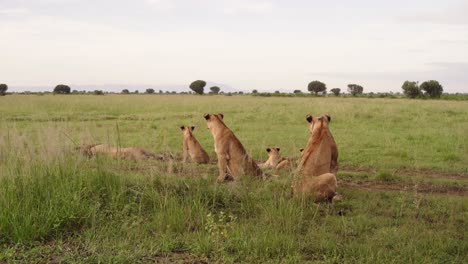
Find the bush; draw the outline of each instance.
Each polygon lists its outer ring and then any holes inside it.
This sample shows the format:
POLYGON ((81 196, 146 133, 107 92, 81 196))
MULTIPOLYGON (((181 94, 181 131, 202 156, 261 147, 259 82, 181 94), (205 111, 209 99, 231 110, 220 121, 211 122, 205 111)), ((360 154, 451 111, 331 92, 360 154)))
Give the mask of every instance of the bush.
POLYGON ((325 94, 327 89, 325 84, 321 82, 316 80, 317 81, 313 81, 308 84, 308 91, 315 94, 316 95, 320 92, 325 94))
POLYGON ((440 98, 440 95, 441 97, 443 91, 443 87, 438 81, 434 80, 430 80, 430 81, 423 82, 420 87, 423 92, 424 90, 425 94, 425 95, 429 95, 432 98, 440 98))
POLYGON ((56 86, 53 91, 56 94, 70 94, 71 90, 69 86, 61 84, 60 84, 56 86))
POLYGON ((355 96, 359 94, 362 94, 363 92, 363 87, 359 85, 355 84, 348 84, 348 91, 351 95, 355 96))
POLYGON ((218 94, 220 90, 221 89, 217 86, 212 86, 214 87, 210 87, 211 93, 214 94, 218 94))
POLYGON ((339 96, 341 91, 341 89, 339 88, 334 88, 330 90, 335 96, 339 96))
POLYGON ((206 86, 206 82, 202 80, 197 80, 193 82, 189 85, 190 89, 194 91, 195 93, 200 94, 200 95, 204 93, 204 87, 206 86))
POLYGON ((94 90, 93 94, 96 95, 104 95, 104 92, 101 90, 94 90))
POLYGON ((146 89, 146 93, 149 94, 154 94, 155 92, 155 90, 150 88, 148 89, 146 89))
POLYGON ((8 86, 5 84, 0 84, 0 96, 4 96, 5 95, 7 90, 8 90, 8 86))
POLYGON ((129 94, 130 93, 128 89, 123 89, 121 92, 121 94, 129 94))
POLYGON ((403 85, 402 86, 403 92, 407 97, 411 98, 415 98, 421 95, 421 91, 419 87, 417 82, 411 81, 405 81, 403 85))
POLYGON ((257 94, 258 92, 255 88, 252 92, 252 94, 257 94))
POLYGON ((300 90, 294 90, 293 93, 296 94, 302 94, 302 91, 300 90))

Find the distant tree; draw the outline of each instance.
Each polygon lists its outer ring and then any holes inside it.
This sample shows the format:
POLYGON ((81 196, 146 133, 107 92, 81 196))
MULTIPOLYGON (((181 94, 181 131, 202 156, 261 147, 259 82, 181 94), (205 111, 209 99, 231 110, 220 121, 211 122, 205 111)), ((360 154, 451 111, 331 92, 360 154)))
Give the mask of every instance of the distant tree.
POLYGON ((300 90, 294 90, 293 93, 296 94, 300 94, 303 92, 300 90))
POLYGON ((316 95, 320 92, 325 94, 327 89, 325 83, 323 83, 319 81, 316 80, 311 82, 308 85, 308 91, 315 94, 316 95))
POLYGON ((220 90, 221 89, 217 86, 212 86, 214 87, 210 87, 211 93, 214 94, 218 94, 220 90))
POLYGON ((406 96, 410 98, 415 98, 421 95, 421 91, 419 87, 417 82, 411 81, 405 81, 403 85, 402 86, 403 91, 406 96))
POLYGON ((177 92, 175 91, 171 91, 171 94, 177 94, 177 92))
POLYGON ((155 92, 155 90, 150 88, 148 89, 146 89, 146 93, 149 94, 154 94, 155 92))
POLYGON ((160 94, 163 94, 163 91, 161 90, 160 89, 158 93, 160 94))
POLYGON ((70 93, 74 94, 78 94, 79 93, 78 90, 72 90, 72 92, 70 93))
POLYGON ((56 86, 53 91, 56 94, 70 94, 71 90, 69 86, 61 84, 60 84, 56 86))
POLYGON ((204 90, 205 85, 206 87, 206 82, 202 80, 197 80, 193 82, 189 86, 191 90, 192 90, 198 94, 203 94, 204 90))
POLYGON ((0 96, 5 96, 6 94, 7 89, 8 91, 8 86, 5 84, 0 84, 0 96))
POLYGON ((423 82, 420 86, 421 90, 425 92, 425 95, 429 95, 432 98, 440 98, 441 95, 443 91, 443 87, 438 81, 434 80, 430 80, 430 81, 423 82))
POLYGON ((93 94, 96 95, 104 95, 104 92, 101 90, 94 90, 93 94))
POLYGON ((245 93, 243 91, 239 91, 238 94, 243 95, 245 93))
POLYGON ((258 92, 255 88, 252 92, 252 94, 257 94, 258 92))
POLYGON ((357 94, 362 94, 363 92, 363 87, 361 85, 353 84, 348 84, 348 92, 354 96, 359 95, 357 94))
POLYGON ((135 94, 139 94, 139 90, 135 90, 134 93, 135 94))
POLYGON ((274 93, 276 94, 280 94, 280 91, 276 90, 274 93))
POLYGON ((121 92, 121 94, 129 94, 130 93, 128 89, 123 89, 121 92))
POLYGON ((339 88, 334 88, 330 90, 335 96, 339 96, 341 91, 341 89, 339 88))

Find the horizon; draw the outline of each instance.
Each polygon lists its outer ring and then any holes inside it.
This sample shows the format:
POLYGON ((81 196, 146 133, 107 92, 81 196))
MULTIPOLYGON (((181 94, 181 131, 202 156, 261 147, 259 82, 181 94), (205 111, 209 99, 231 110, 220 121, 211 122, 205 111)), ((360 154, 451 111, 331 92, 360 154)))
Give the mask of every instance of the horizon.
POLYGON ((10 92, 34 91, 42 86, 51 90, 58 84, 65 84, 76 90, 84 90, 76 87, 110 87, 102 90, 118 92, 125 87, 144 87, 159 90, 189 91, 188 85, 194 80, 201 79, 215 85, 228 92, 257 90, 261 92, 291 92, 297 89, 307 93, 307 83, 316 79, 324 82, 329 90, 336 87, 345 92, 347 84, 356 83, 364 86, 364 92, 401 92, 401 86, 406 80, 423 82, 429 80, 437 80, 442 84, 446 93, 468 93, 468 34, 468 2, 460 0, 436 1, 415 0, 410 2, 398 0, 384 4, 369 0, 323 2, 302 0, 283 2, 276 0, 253 1, 211 0, 194 1, 180 0, 95 1, 83 0, 23 0, 19 1, 0 1, 0 33, 4 39, 0 44, 0 56, 4 58, 0 68, 0 83, 7 83, 10 92))

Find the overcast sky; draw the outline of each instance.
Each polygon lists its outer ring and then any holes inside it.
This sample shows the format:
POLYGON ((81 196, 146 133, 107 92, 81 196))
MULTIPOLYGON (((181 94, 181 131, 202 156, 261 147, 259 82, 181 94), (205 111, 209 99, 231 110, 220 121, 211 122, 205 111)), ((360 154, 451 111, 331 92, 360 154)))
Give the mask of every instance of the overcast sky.
POLYGON ((400 91, 401 84, 406 80, 424 81, 430 79, 440 80, 446 92, 468 92, 468 4, 468 0, 399 0, 387 1, 365 0, 335 0, 331 1, 301 0, 115 0, 0 0, 0 83, 7 83, 12 91, 26 89, 32 86, 54 86, 60 83, 75 85, 105 85, 112 84, 168 86, 188 85, 192 80, 199 79, 227 85, 237 90, 282 91, 305 90, 309 81, 320 80, 326 83, 329 89, 336 87, 344 89, 348 83, 359 83, 368 91, 400 91))

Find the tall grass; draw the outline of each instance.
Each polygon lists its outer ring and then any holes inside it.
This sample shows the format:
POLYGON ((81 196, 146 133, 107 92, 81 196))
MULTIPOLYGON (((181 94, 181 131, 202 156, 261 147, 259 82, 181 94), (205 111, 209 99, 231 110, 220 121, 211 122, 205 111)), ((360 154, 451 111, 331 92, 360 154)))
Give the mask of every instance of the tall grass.
MULTIPOLYGON (((112 103, 96 99, 60 97, 48 98, 44 96, 38 99, 23 97, 30 102, 19 103, 16 112, 7 110, 0 123, 0 261, 13 262, 178 262, 199 260, 211 262, 288 263, 310 262, 333 263, 339 262, 362 263, 464 263, 468 257, 466 235, 468 204, 464 196, 422 194, 411 189, 393 192, 338 187, 345 200, 335 204, 319 204, 292 199, 290 187, 292 175, 289 171, 278 173, 278 178, 263 182, 247 179, 234 183, 219 185, 215 183, 217 169, 215 165, 198 166, 193 164, 167 163, 155 161, 141 162, 108 159, 104 157, 85 159, 73 150, 75 143, 98 140, 105 143, 144 146, 154 151, 179 152, 181 137, 177 128, 179 124, 194 124, 202 128, 199 112, 218 112, 217 107, 223 108, 218 102, 202 98, 198 103, 189 101, 192 97, 180 97, 181 103, 157 101, 158 105, 153 107, 156 97, 146 96, 126 100, 111 97, 112 103), (50 121, 61 116, 69 121, 50 121), (105 103, 108 110, 93 103, 105 103), (107 121, 107 114, 116 118, 107 121), (96 119, 84 121, 88 116, 96 119), (60 105, 63 111, 55 112, 60 105)), ((466 135, 462 134, 464 117, 457 114, 445 116, 451 120, 442 122, 448 126, 424 132, 418 125, 428 127, 429 115, 421 113, 418 118, 403 118, 417 111, 395 99, 397 106, 382 100, 384 111, 357 98, 353 105, 358 109, 350 112, 348 104, 333 106, 337 114, 332 128, 339 145, 342 164, 358 166, 368 154, 353 156, 363 144, 371 144, 360 152, 381 148, 383 162, 377 156, 362 163, 381 171, 375 178, 344 174, 338 175, 349 181, 374 180, 391 184, 406 180, 380 169, 388 167, 392 169, 417 164, 424 168, 434 158, 437 170, 452 170, 463 174, 464 153, 448 164, 437 161, 438 155, 422 155, 427 148, 440 148, 444 143, 455 147, 456 154, 465 149, 466 135), (390 140, 412 129, 435 140, 434 145, 424 146, 417 142, 409 146, 390 140), (374 132, 370 132, 371 141, 358 135, 367 129, 376 129, 384 134, 377 138, 374 132), (411 161, 402 161, 398 151, 421 156, 411 161), (451 138, 441 139, 435 135, 450 130, 451 138), (347 135, 348 127, 357 122, 352 135, 347 135), (392 119, 377 122, 382 115, 392 119), (358 136, 363 142, 351 142, 358 136), (393 117, 385 111, 397 114, 393 117)), ((257 158, 263 158, 264 146, 279 143, 286 155, 298 155, 294 147, 306 139, 307 134, 303 118, 296 118, 296 112, 323 112, 328 102, 293 98, 283 101, 268 97, 260 108, 249 101, 223 101, 228 123, 257 158), (275 112, 267 108, 275 105, 284 108, 275 112)), ((212 141, 204 128, 194 131, 204 146, 211 149, 212 141)), ((466 111, 456 102, 450 102, 445 110, 460 113, 466 111)), ((438 106, 421 104, 419 108, 432 113, 438 106)))

